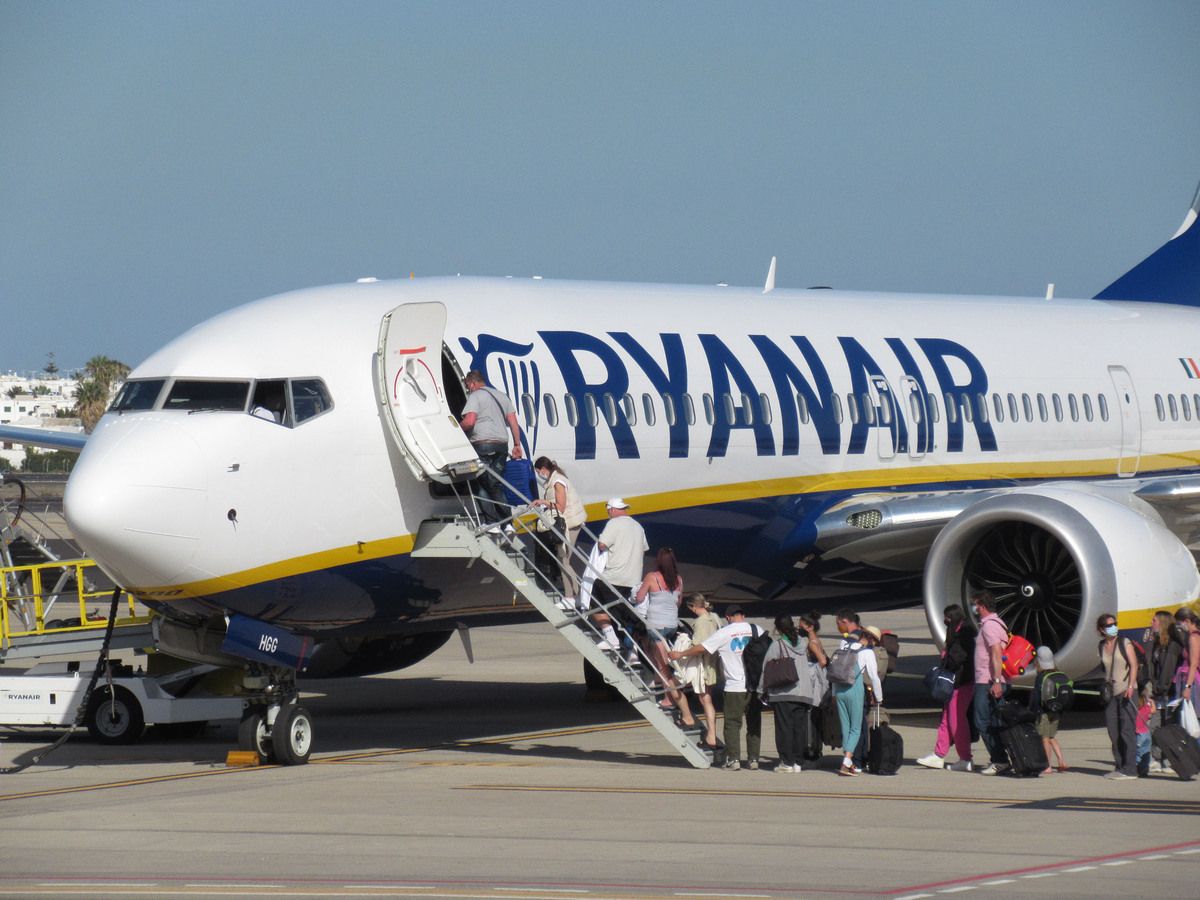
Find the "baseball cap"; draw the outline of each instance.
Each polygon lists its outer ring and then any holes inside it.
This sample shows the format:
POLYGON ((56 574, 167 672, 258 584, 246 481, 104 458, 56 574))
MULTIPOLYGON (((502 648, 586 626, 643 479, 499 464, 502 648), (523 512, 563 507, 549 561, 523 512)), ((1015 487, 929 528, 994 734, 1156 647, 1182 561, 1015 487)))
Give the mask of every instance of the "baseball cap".
POLYGON ((726 618, 728 618, 737 615, 744 615, 744 612, 741 606, 735 604, 726 608, 724 613, 726 618))
POLYGON ((1037 664, 1044 669, 1055 669, 1055 661, 1053 653, 1048 646, 1039 646, 1036 651, 1037 657, 1037 664))

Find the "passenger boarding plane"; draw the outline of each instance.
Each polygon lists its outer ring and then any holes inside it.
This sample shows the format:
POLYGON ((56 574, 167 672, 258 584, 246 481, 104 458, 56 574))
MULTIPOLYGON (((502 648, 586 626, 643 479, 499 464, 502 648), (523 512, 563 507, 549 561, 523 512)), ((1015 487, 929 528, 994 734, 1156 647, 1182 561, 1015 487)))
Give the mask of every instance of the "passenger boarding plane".
POLYGON ((410 556, 421 521, 462 511, 447 483, 479 462, 456 422, 464 401, 462 375, 477 368, 515 403, 526 455, 555 458, 584 495, 592 521, 604 518, 604 497, 624 496, 655 547, 674 547, 690 588, 741 604, 751 616, 841 607, 875 608, 923 602, 932 633, 941 640, 943 606, 964 600, 970 584, 992 589, 1012 630, 1053 648, 1062 668, 1077 678, 1095 669, 1097 614, 1116 609, 1122 630, 1140 633, 1154 610, 1197 602, 1200 582, 1194 550, 1200 528, 1200 240, 1199 191, 1182 229, 1169 243, 1094 299, 955 297, 774 289, 773 269, 765 289, 450 277, 357 283, 295 291, 248 304, 202 322, 134 369, 84 448, 66 491, 66 516, 80 543, 111 577, 163 616, 162 650, 203 659, 206 634, 220 642, 232 615, 315 643, 308 674, 364 674, 409 666, 440 647, 456 628, 533 619, 535 612, 487 567, 410 556), (274 402, 281 422, 248 414, 274 402))

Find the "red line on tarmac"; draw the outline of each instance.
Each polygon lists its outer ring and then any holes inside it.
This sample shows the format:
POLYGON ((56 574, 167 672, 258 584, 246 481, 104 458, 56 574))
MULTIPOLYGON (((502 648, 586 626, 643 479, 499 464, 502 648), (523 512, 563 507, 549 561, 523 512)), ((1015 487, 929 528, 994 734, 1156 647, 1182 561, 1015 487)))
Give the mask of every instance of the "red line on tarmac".
POLYGON ((1140 856, 1146 854, 1200 846, 1200 841, 1189 841, 1180 843, 1139 850, 1089 857, 1066 861, 984 874, 881 891, 882 895, 899 895, 976 882, 988 879, 1020 875, 1069 867, 1079 865, 1140 856))

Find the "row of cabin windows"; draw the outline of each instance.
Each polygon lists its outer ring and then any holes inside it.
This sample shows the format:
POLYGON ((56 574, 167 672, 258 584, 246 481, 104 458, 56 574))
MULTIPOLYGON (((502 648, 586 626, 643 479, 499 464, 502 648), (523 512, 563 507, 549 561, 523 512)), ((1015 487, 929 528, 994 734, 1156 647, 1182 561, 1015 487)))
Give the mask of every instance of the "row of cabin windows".
MULTIPOLYGON (((1109 421, 1109 407, 1105 395, 1073 394, 990 394, 977 394, 967 398, 947 392, 943 399, 949 423, 978 421, 1047 422, 1109 421)), ((567 425, 574 427, 583 421, 593 428, 603 418, 611 428, 623 420, 633 427, 638 423, 638 404, 631 395, 583 393, 579 399, 570 394, 563 395, 562 405, 567 425)), ((725 424, 749 425, 773 423, 771 398, 764 394, 735 396, 726 393, 716 397, 705 392, 700 399, 706 424, 714 425, 718 418, 725 424)), ((845 394, 831 394, 829 402, 833 418, 840 425, 847 417, 852 424, 892 425, 893 408, 888 394, 878 402, 870 395, 845 394)), ((641 414, 648 427, 657 424, 659 402, 662 407, 662 416, 668 426, 674 426, 681 416, 689 427, 697 422, 696 408, 691 394, 683 394, 679 404, 672 395, 641 394, 641 414)), ((924 405, 916 391, 908 395, 909 416, 912 423, 921 423, 928 409, 932 422, 941 420, 941 398, 928 393, 924 405)), ((558 398, 548 393, 542 397, 546 425, 556 428, 560 421, 558 398)), ((527 424, 537 421, 536 400, 528 392, 520 397, 527 424)), ((808 424, 812 418, 806 396, 795 395, 801 424, 808 424)), ((1200 418, 1200 395, 1196 396, 1196 412, 1200 418)))
POLYGON ((1194 406, 1196 419, 1200 421, 1200 394, 1181 394, 1177 396, 1173 394, 1164 395, 1155 394, 1155 403, 1158 420, 1163 423, 1169 419, 1174 423, 1181 420, 1189 423, 1192 419, 1194 406))

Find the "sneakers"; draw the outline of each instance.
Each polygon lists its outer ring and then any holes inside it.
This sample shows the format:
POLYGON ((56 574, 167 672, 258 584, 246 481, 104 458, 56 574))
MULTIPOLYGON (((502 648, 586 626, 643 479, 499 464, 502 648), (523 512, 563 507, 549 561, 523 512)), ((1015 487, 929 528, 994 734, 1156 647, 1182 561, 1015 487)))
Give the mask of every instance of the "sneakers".
POLYGON ((1106 779, 1111 780, 1137 780, 1137 776, 1124 773, 1115 770, 1102 776, 1106 779))
POLYGON ((737 771, 741 769, 740 761, 736 758, 730 758, 725 763, 723 767, 725 771, 737 771))
POLYGON ((945 767, 948 770, 954 772, 965 772, 969 773, 973 771, 973 763, 969 760, 959 760, 945 767))
POLYGON ((1160 774, 1166 771, 1161 761, 1157 760, 1151 760, 1148 767, 1148 772, 1151 774, 1160 774))
POLYGON ((625 662, 627 666, 631 668, 640 668, 642 664, 641 660, 636 650, 628 652, 625 662))
POLYGON ((747 768, 750 770, 759 770, 759 760, 756 758, 750 758, 748 761, 747 768))
POLYGON ((929 755, 916 759, 916 763, 921 766, 933 769, 941 769, 945 768, 945 763, 943 758, 934 754, 929 755))
POLYGON ((565 613, 575 613, 575 603, 574 598, 565 598, 561 597, 556 601, 556 605, 559 610, 565 613))
POLYGON ((854 765, 847 760, 840 766, 838 775, 843 776, 857 776, 862 774, 862 771, 860 767, 854 765))
POLYGON ((620 649, 619 644, 615 639, 602 639, 596 642, 597 648, 603 651, 610 652, 615 652, 620 649))
POLYGON ((802 770, 800 765, 786 765, 781 763, 775 767, 774 772, 777 773, 798 773, 802 770))
POLYGON ((998 775, 1008 771, 1010 767, 1009 763, 995 763, 993 762, 979 772, 981 775, 992 776, 998 775))

